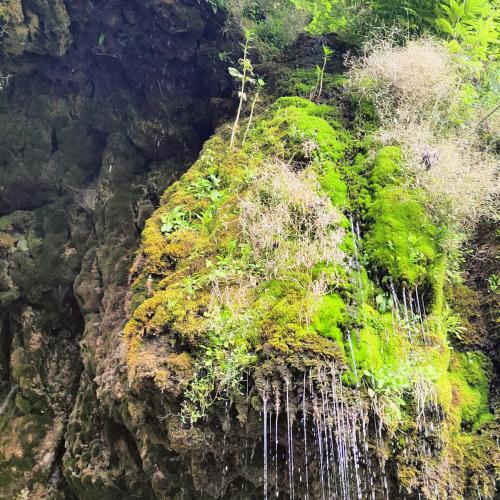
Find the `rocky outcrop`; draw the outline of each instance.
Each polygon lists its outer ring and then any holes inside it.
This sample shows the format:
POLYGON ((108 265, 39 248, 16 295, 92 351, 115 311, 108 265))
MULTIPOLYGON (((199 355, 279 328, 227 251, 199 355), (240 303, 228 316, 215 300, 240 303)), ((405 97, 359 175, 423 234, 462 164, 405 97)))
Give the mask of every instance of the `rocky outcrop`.
MULTIPOLYGON (((73 499, 115 499, 254 498, 289 495, 297 498, 354 497, 398 498, 493 495, 495 471, 490 462, 497 431, 489 389, 492 365, 482 351, 496 355, 495 339, 491 334, 496 295, 485 300, 485 284, 494 270, 488 241, 470 265, 469 288, 444 289, 446 262, 426 210, 416 194, 408 191, 400 172, 401 151, 396 147, 383 148, 372 158, 363 142, 344 123, 371 118, 355 116, 335 74, 325 75, 321 106, 307 99, 318 78, 313 65, 323 60, 322 40, 305 37, 275 65, 258 64, 272 98, 286 94, 256 120, 244 146, 228 149, 228 127, 223 127, 199 150, 232 106, 225 58, 233 45, 221 35, 222 15, 213 10, 218 1, 188 0, 5 0, 0 7, 0 75, 13 74, 0 96, 0 498, 73 499), (467 340, 450 320, 445 300, 459 313, 467 309, 467 340)), ((340 69, 344 48, 332 37, 340 53, 330 61, 332 72, 340 69)))
POLYGON ((154 498, 151 483, 155 471, 145 470, 141 447, 126 426, 129 417, 125 410, 126 370, 121 332, 125 316, 123 306, 128 283, 128 273, 141 231, 165 187, 189 165, 225 109, 229 88, 225 69, 217 56, 226 44, 220 32, 221 20, 207 4, 188 1, 86 1, 9 0, 0 6, 0 20, 5 29, 0 45, 0 69, 13 75, 0 97, 0 424, 0 498, 10 498, 24 490, 31 498, 154 498))

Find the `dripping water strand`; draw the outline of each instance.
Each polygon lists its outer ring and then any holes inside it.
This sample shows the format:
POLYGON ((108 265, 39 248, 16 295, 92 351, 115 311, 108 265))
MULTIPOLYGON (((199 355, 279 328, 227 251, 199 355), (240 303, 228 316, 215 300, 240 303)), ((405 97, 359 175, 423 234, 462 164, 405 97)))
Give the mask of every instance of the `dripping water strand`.
POLYGON ((263 427, 264 449, 264 498, 267 500, 268 484, 268 452, 267 448, 268 446, 267 413, 267 392, 262 393, 263 405, 263 423, 264 429, 263 427))
POLYGON ((278 387, 275 390, 275 475, 276 493, 275 495, 277 499, 279 497, 278 476, 278 420, 280 408, 280 397, 278 387))
POLYGON ((428 340, 428 336, 424 323, 424 319, 425 311, 423 307, 419 298, 418 286, 415 287, 416 304, 418 316, 421 328, 422 336, 422 337, 424 344, 427 344, 428 340))
POLYGON ((306 389, 307 391, 306 382, 306 374, 304 371, 303 380, 303 397, 302 401, 303 423, 304 450, 304 467, 305 473, 306 487, 305 500, 308 500, 309 496, 309 489, 308 466, 308 460, 307 437, 307 422, 306 399, 306 389))
POLYGON ((293 500, 294 496, 294 474, 293 451, 293 433, 291 417, 290 413, 289 394, 289 388, 290 382, 287 378, 285 381, 286 391, 286 410, 287 420, 288 454, 289 483, 290 491, 290 498, 293 500))
POLYGON ((6 411, 9 404, 17 389, 17 384, 15 384, 10 390, 0 407, 0 415, 4 414, 5 410, 6 411))
POLYGON ((354 352, 351 334, 350 335, 350 331, 348 334, 348 339, 349 347, 351 355, 351 360, 353 368, 353 370, 355 378, 356 387, 359 387, 359 382, 357 368, 354 352))

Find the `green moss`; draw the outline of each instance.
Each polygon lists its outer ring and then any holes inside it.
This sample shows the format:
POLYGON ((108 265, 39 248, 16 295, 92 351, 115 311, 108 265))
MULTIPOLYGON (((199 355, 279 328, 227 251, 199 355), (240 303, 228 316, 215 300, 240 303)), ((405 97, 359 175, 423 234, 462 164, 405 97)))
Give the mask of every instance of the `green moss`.
POLYGON ((431 281, 432 270, 439 253, 437 242, 437 232, 422 204, 410 193, 402 187, 389 187, 379 190, 370 209, 369 214, 372 224, 365 240, 365 248, 369 255, 370 260, 377 269, 388 272, 393 279, 405 283, 410 286, 431 281))
POLYGON ((251 135, 251 139, 244 150, 251 151, 257 148, 269 155, 274 154, 282 157, 298 159, 305 158, 304 141, 310 140, 312 148, 311 153, 313 157, 319 157, 336 161, 342 159, 350 147, 352 142, 350 135, 344 130, 339 121, 338 111, 334 107, 325 105, 317 105, 308 100, 298 97, 283 97, 278 100, 265 118, 255 128, 251 135))
POLYGON ((452 386, 452 410, 462 426, 472 426, 475 424, 480 425, 481 423, 490 419, 490 414, 488 402, 489 389, 489 385, 491 377, 491 363, 485 355, 478 351, 473 352, 461 353, 454 353, 451 359, 450 366, 449 379, 452 386))
POLYGON ((400 148, 395 146, 388 146, 380 149, 375 158, 373 168, 371 175, 371 181, 372 187, 376 190, 393 183, 396 182, 398 176, 401 172, 402 153, 400 148))
MULTIPOLYGON (((315 68, 299 68, 285 73, 278 85, 278 93, 281 95, 287 95, 299 96, 303 98, 309 98, 316 86, 317 82, 317 73, 315 68)), ((323 90, 323 96, 327 97, 339 93, 345 83, 346 79, 344 75, 338 74, 331 74, 327 73, 324 75, 323 90)))
POLYGON ((333 204, 338 207, 343 209, 347 208, 349 204, 348 187, 339 168, 332 161, 324 161, 319 163, 316 169, 321 189, 329 196, 333 204))
MULTIPOLYGON (((141 248, 132 271, 132 316, 125 330, 129 348, 129 376, 134 378, 150 336, 167 336, 171 342, 189 352, 189 362, 182 381, 185 410, 193 422, 205 414, 215 398, 239 393, 242 373, 264 363, 286 363, 303 369, 310 364, 334 361, 345 370, 343 381, 358 389, 358 396, 378 410, 385 430, 392 437, 404 431, 416 454, 421 439, 417 423, 423 412, 415 393, 423 390, 425 410, 440 408, 443 417, 435 437, 445 443, 443 457, 455 446, 461 451, 460 436, 492 421, 488 406, 489 366, 484 355, 456 353, 448 346, 444 287, 448 261, 439 244, 443 229, 434 226, 421 193, 405 186, 403 158, 399 147, 384 147, 370 160, 374 143, 356 141, 343 127, 336 107, 315 104, 298 96, 279 99, 254 125, 243 148, 230 152, 224 140, 224 130, 206 143, 200 157, 190 170, 164 193, 161 206, 146 224, 141 248), (267 268, 266 256, 255 259, 257 244, 241 227, 241 200, 252 200, 263 188, 255 185, 264 166, 280 161, 288 163, 295 172, 310 168, 322 197, 343 212, 335 224, 345 232, 340 248, 352 264, 316 262, 309 269, 299 266, 294 251, 295 233, 276 240, 275 247, 288 244, 291 253, 283 269, 267 268), (399 295, 416 287, 426 296, 426 320, 397 309, 387 285, 390 276, 399 295), (322 276, 334 276, 319 297, 311 292, 322 276), (161 232, 164 219, 182 212, 182 221, 161 232), (349 216, 354 216, 361 228, 361 238, 353 238, 349 216)), ((419 481, 419 467, 437 467, 438 458, 436 453, 431 458, 419 457, 416 463, 401 465, 402 481, 419 481)), ((168 372, 153 366, 151 375, 155 383, 167 384, 168 372)))
MULTIPOLYGON (((296 97, 279 99, 267 114, 257 121, 244 147, 237 151, 230 151, 220 136, 216 136, 206 143, 198 160, 186 174, 164 193, 161 206, 146 223, 141 248, 131 273, 133 277, 131 308, 132 316, 125 329, 129 350, 129 372, 133 378, 139 365, 144 362, 143 350, 149 337, 168 335, 189 346, 195 354, 195 362, 204 367, 208 375, 192 378, 187 406, 192 417, 197 417, 204 407, 200 400, 220 383, 225 389, 237 390, 240 372, 256 361, 254 352, 264 352, 287 358, 308 353, 314 357, 344 359, 341 329, 347 318, 346 304, 337 293, 328 295, 315 322, 317 329, 308 325, 306 318, 316 306, 309 291, 314 278, 291 259, 287 270, 281 269, 279 279, 266 280, 255 290, 240 290, 241 276, 260 276, 262 263, 254 260, 252 246, 246 239, 240 224, 240 204, 242 199, 251 198, 254 180, 262 166, 277 156, 292 162, 307 162, 318 179, 319 188, 338 208, 347 205, 347 188, 338 165, 351 146, 351 138, 338 122, 339 114, 335 107, 318 105, 296 97), (226 289, 220 291, 228 295, 241 293, 237 300, 242 306, 214 308, 210 300, 214 281, 226 289)), ((347 280, 345 269, 335 269, 339 282, 347 280)), ((291 236, 290 249, 293 253, 295 236, 291 236)), ((341 218, 339 224, 348 227, 348 220, 341 218)), ((155 380, 162 379, 159 373, 153 375, 155 380)))
POLYGON ((321 335, 327 338, 336 340, 338 342, 343 342, 343 335, 342 328, 348 320, 347 309, 345 302, 338 294, 329 294, 324 297, 311 323, 312 328, 321 335))
POLYGON ((352 336, 353 353, 357 369, 362 370, 375 371, 381 369, 384 365, 386 360, 384 359, 383 352, 384 347, 383 342, 387 337, 387 327, 390 327, 390 318, 386 315, 381 315, 366 305, 367 319, 367 324, 360 330, 358 334, 352 336))
POLYGON ((473 432, 469 433, 462 433, 454 435, 454 442, 453 446, 455 455, 464 471, 465 485, 464 498, 474 498, 479 493, 484 498, 494 498, 497 491, 496 481, 500 474, 500 465, 496 459, 498 455, 498 433, 500 429, 498 423, 491 420, 484 423, 473 432))

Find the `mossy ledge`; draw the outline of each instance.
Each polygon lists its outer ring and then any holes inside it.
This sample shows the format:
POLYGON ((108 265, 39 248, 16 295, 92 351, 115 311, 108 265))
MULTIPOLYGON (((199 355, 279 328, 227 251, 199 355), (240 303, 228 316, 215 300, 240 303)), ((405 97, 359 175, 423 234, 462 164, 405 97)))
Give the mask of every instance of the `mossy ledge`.
MULTIPOLYGON (((488 404, 491 364, 481 352, 456 352, 448 341, 451 325, 444 290, 447 256, 440 243, 448 231, 426 212, 424 193, 405 188, 401 150, 396 146, 381 148, 371 160, 365 143, 356 139, 344 126, 335 106, 317 105, 300 97, 283 97, 257 120, 245 144, 230 151, 225 128, 206 142, 198 160, 183 177, 165 191, 160 206, 147 222, 130 276, 129 319, 124 331, 128 347, 129 384, 133 393, 153 393, 151 416, 160 414, 171 451, 182 452, 204 464, 213 459, 212 468, 259 488, 304 494, 304 480, 293 476, 283 460, 275 477, 268 475, 264 459, 264 476, 246 476, 241 449, 268 449, 267 437, 257 430, 273 414, 276 421, 276 450, 287 447, 287 434, 299 442, 310 432, 311 451, 294 451, 318 477, 308 477, 307 487, 320 492, 320 457, 313 454, 314 430, 306 427, 307 418, 316 421, 318 393, 329 398, 339 382, 341 394, 334 399, 350 416, 353 435, 364 436, 366 452, 347 456, 359 461, 359 482, 349 479, 344 487, 362 494, 387 492, 392 497, 420 494, 426 498, 492 496, 496 485, 491 456, 498 452, 494 438, 497 428, 488 404), (232 436, 221 456, 217 455, 221 439, 234 424, 242 436, 232 436), (186 441, 207 443, 207 452, 180 442, 186 441), (375 470, 379 471, 374 485, 363 481, 375 470)), ((225 481, 218 490, 208 478, 196 478, 194 487, 212 496, 230 495, 225 481)))

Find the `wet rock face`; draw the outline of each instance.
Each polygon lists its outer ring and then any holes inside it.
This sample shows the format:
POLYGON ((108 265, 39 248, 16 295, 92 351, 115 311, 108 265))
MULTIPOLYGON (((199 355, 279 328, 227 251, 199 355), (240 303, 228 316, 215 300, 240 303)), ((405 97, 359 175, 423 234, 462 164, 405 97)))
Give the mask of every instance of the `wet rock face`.
POLYGON ((229 91, 226 70, 217 57, 226 42, 220 38, 221 21, 204 2, 146 0, 78 1, 8 0, 0 5, 0 19, 6 30, 0 42, 0 69, 15 76, 0 96, 0 498, 10 498, 26 488, 32 498, 156 498, 152 491, 167 480, 146 464, 148 451, 128 429, 132 404, 127 398, 124 350, 121 335, 129 270, 142 227, 158 202, 159 194, 191 163, 221 114, 215 103, 224 103, 229 91))
POLYGON ((1 46, 3 71, 15 75, 0 108, 0 162, 3 173, 0 213, 5 214, 17 209, 32 209, 57 198, 71 187, 76 188, 87 184, 99 169, 106 136, 115 131, 122 131, 149 162, 192 155, 210 132, 217 111, 211 104, 211 98, 225 95, 227 82, 217 61, 218 24, 211 11, 184 3, 146 2, 70 2, 66 8, 64 2, 24 2, 23 9, 13 0, 0 8, 0 19, 4 19, 5 32, 1 46))

